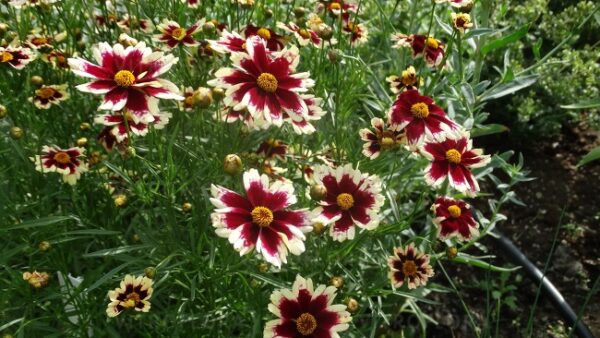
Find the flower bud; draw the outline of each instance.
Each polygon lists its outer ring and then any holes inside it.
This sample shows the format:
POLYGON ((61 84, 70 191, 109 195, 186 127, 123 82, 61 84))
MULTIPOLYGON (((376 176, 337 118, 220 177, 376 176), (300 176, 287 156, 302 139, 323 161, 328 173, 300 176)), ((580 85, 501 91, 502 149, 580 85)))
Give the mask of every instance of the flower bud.
POLYGON ((319 184, 315 184, 313 185, 312 185, 309 192, 310 196, 313 200, 317 201, 321 200, 326 197, 327 193, 325 186, 319 184))
POLYGON ((351 313, 355 313, 357 312, 359 308, 359 304, 357 300, 351 297, 345 299, 345 303, 347 307, 347 310, 351 313))
POLYGON ((5 106, 0 104, 0 119, 2 119, 6 117, 8 111, 6 107, 5 106))
POLYGON ((317 32, 318 36, 325 40, 329 40, 331 39, 333 35, 333 31, 331 27, 325 24, 322 24, 317 32))
POLYGON ((144 270, 144 272, 145 276, 153 280, 156 275, 156 269, 153 267, 146 267, 144 270))
POLYGON ((31 84, 35 86, 41 86, 44 82, 43 78, 41 76, 35 75, 30 78, 30 80, 31 84))
POLYGON ((216 87, 212 89, 212 95, 214 99, 218 101, 225 97, 225 90, 224 92, 223 88, 216 87))
POLYGON ((339 289, 343 287, 344 283, 344 278, 340 276, 333 276, 330 281, 330 284, 339 289))
POLYGON ((2 34, 8 31, 9 27, 6 23, 0 23, 0 34, 2 34))
POLYGON ((212 33, 216 30, 216 26, 215 25, 212 21, 207 21, 202 27, 202 31, 206 33, 212 33))
POLYGON ((330 49, 327 54, 328 58, 330 62, 335 64, 339 62, 340 60, 340 51, 336 49, 330 49))
POLYGON ((303 7, 295 7, 293 11, 296 18, 302 18, 306 13, 306 9, 303 7))
POLYGON ((84 137, 79 138, 76 142, 77 144, 77 146, 82 147, 86 147, 88 143, 88 139, 84 137))
POLYGON ((47 241, 41 241, 38 246, 39 250, 43 252, 47 251, 51 248, 51 244, 47 241))
POLYGON ((459 11, 463 13, 470 13, 472 10, 474 6, 474 2, 472 1, 468 1, 466 4, 459 8, 459 11))
POLYGON ((325 229, 325 225, 321 222, 317 222, 313 224, 313 232, 317 235, 319 235, 323 233, 325 229))
POLYGON ((118 194, 120 195, 116 195, 113 200, 114 201, 114 205, 119 208, 124 207, 127 203, 127 196, 123 194, 118 194))
POLYGON ((213 101, 213 98, 211 89, 204 87, 199 87, 195 92, 193 96, 193 99, 194 103, 200 107, 205 108, 211 105, 213 101))
POLYGON ((272 18, 273 16, 273 12, 270 8, 266 8, 268 9, 265 9, 264 14, 266 18, 272 18))
POLYGON ((182 207, 182 211, 187 213, 191 211, 192 209, 192 204, 188 202, 184 202, 186 203, 183 203, 182 207))
POLYGON ((452 247, 448 247, 446 251, 446 256, 447 254, 448 259, 452 260, 453 259, 457 256, 458 252, 457 248, 453 246, 452 247))
POLYGON ((235 175, 242 171, 243 164, 241 159, 238 155, 234 154, 230 154, 225 157, 224 164, 224 170, 227 174, 231 175, 235 175))
POLYGON ((261 273, 265 273, 269 271, 269 265, 263 262, 258 265, 258 269, 261 273))
POLYGON ((13 139, 17 140, 22 138, 24 133, 23 129, 19 128, 21 127, 10 127, 10 135, 13 139))
POLYGON ((92 127, 91 126, 89 123, 85 122, 82 122, 84 123, 81 123, 79 127, 82 131, 88 130, 92 127))

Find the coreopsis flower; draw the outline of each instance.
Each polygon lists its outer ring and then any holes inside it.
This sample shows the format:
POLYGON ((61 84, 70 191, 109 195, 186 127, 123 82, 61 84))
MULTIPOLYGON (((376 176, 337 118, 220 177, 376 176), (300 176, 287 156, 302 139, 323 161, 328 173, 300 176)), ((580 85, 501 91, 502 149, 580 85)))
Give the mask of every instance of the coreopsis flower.
POLYGON ((53 37, 41 35, 39 34, 31 34, 27 36, 27 38, 25 44, 29 47, 36 50, 44 48, 49 49, 53 48, 52 44, 54 40, 53 37))
POLYGON ((330 234, 334 240, 341 241, 355 238, 355 227, 373 231, 380 223, 379 211, 385 200, 381 192, 381 180, 376 176, 361 173, 358 169, 353 169, 351 163, 342 167, 334 168, 322 165, 315 168, 314 179, 315 184, 322 185, 326 188, 327 192, 326 196, 318 202, 320 206, 315 209, 313 222, 320 222, 324 224, 330 224, 330 234))
POLYGON ((179 101, 179 105, 180 109, 185 111, 188 112, 192 111, 195 105, 194 104, 194 89, 190 86, 186 87, 185 87, 183 91, 183 95, 184 99, 181 101, 179 101))
POLYGON ((457 237, 460 241, 469 240, 479 234, 478 228, 479 224, 474 218, 470 209, 470 205, 463 201, 445 197, 438 197, 432 206, 432 209, 436 216, 432 221, 437 225, 438 231, 438 237, 442 240, 452 237, 457 237))
POLYGON ((277 159, 285 161, 285 157, 288 150, 288 144, 280 140, 272 139, 274 138, 270 138, 261 143, 256 153, 263 156, 268 159, 278 158, 277 159))
POLYGON ((339 338, 339 332, 347 330, 352 319, 350 313, 346 310, 346 306, 342 304, 333 304, 337 291, 335 286, 318 285, 315 290, 311 279, 306 279, 298 275, 291 289, 280 289, 273 292, 270 298, 271 302, 268 306, 269 311, 279 318, 266 323, 263 334, 264 338, 289 338, 308 337, 339 338))
POLYGON ((134 17, 130 17, 129 14, 125 14, 121 19, 116 22, 119 27, 123 30, 127 32, 139 30, 145 33, 151 33, 154 29, 153 25, 151 20, 146 19, 142 19, 134 17))
POLYGON ((265 161, 261 166, 260 168, 262 173, 266 175, 270 178, 274 180, 280 180, 287 181, 287 179, 281 175, 284 175, 288 170, 288 169, 276 166, 272 162, 268 161, 265 161))
POLYGON ((232 31, 223 30, 220 35, 220 38, 217 40, 209 40, 209 43, 212 50, 218 53, 224 54, 225 53, 242 52, 246 52, 246 39, 236 32, 232 31))
POLYGON ((472 5, 473 1, 474 0, 435 0, 436 3, 447 3, 454 7, 459 8, 467 6, 472 5))
POLYGON ((307 107, 307 114, 298 114, 294 113, 284 112, 283 117, 285 122, 290 123, 297 134, 310 134, 316 131, 315 127, 309 122, 319 120, 327 113, 322 110, 320 106, 322 99, 312 96, 314 95, 304 94, 300 95, 302 99, 305 103, 307 107))
POLYGON ((359 45, 368 42, 368 31, 364 25, 360 23, 357 23, 349 20, 344 22, 343 31, 350 34, 350 40, 352 45, 359 45))
POLYGON ((106 151, 110 152, 116 148, 118 152, 122 154, 126 153, 128 144, 128 140, 126 137, 122 142, 118 142, 116 137, 113 133, 114 129, 112 126, 104 127, 97 137, 98 142, 103 146, 106 151))
POLYGON ((182 2, 187 4, 189 8, 197 8, 199 6, 200 2, 200 0, 182 0, 182 2))
POLYGON ((26 7, 43 6, 47 6, 55 3, 59 1, 57 0, 12 0, 8 3, 12 6, 18 9, 20 9, 26 7))
POLYGON ((177 46, 182 44, 189 47, 196 46, 199 44, 194 38, 193 35, 197 32, 199 28, 203 23, 202 21, 198 21, 188 28, 180 27, 179 23, 169 20, 165 20, 156 27, 162 34, 155 35, 155 39, 166 44, 170 48, 174 48, 177 46))
POLYGON ((36 170, 43 173, 52 172, 56 172, 63 175, 63 181, 71 185, 74 185, 80 177, 82 173, 88 170, 87 165, 81 160, 84 155, 85 149, 78 147, 63 149, 56 146, 44 146, 42 149, 42 155, 37 155, 31 159, 36 165, 36 170))
POLYGON ((10 66, 18 70, 23 68, 30 62, 34 60, 34 56, 32 52, 29 48, 17 47, 10 47, 12 46, 2 47, 0 45, 0 65, 5 64, 10 66))
POLYGON ((402 71, 401 76, 392 75, 387 77, 386 80, 390 85, 390 89, 394 94, 398 94, 406 90, 417 89, 421 84, 421 78, 417 76, 415 68, 413 66, 409 66, 406 70, 402 71))
POLYGON ((38 272, 34 270, 33 272, 24 272, 22 276, 23 280, 27 281, 30 285, 31 286, 37 289, 39 289, 47 285, 50 277, 48 273, 44 272, 38 272))
POLYGON ((212 185, 211 189, 212 195, 211 202, 217 208, 211 216, 217 235, 227 238, 237 251, 242 255, 249 253, 255 247, 265 260, 275 266, 280 267, 282 263, 287 263, 287 258, 288 251, 297 256, 305 251, 304 241, 306 233, 312 230, 309 224, 306 210, 291 210, 289 207, 297 202, 292 182, 278 180, 270 183, 267 175, 260 175, 256 169, 251 169, 243 174, 243 179, 246 196, 242 196, 235 192, 220 186, 212 185))
MULTIPOLYGON (((311 44, 316 47, 323 47, 322 40, 319 36, 316 31, 309 29, 301 27, 292 22, 285 24, 281 22, 277 22, 277 27, 289 33, 292 33, 296 38, 300 46, 305 46, 311 44)), ((331 43, 334 44, 336 43, 335 39, 330 39, 331 43)))
POLYGON ((271 54, 266 47, 266 43, 262 38, 252 37, 247 40, 246 46, 248 54, 236 54, 232 59, 235 68, 221 68, 215 74, 216 78, 207 83, 212 86, 224 88, 227 92, 224 101, 226 106, 233 107, 236 112, 246 108, 255 120, 263 120, 270 124, 281 126, 284 120, 284 113, 291 115, 308 115, 308 106, 300 94, 314 85, 314 81, 309 78, 310 72, 294 73, 299 60, 298 49, 293 45, 291 49, 271 54))
POLYGON ((156 129, 163 129, 169 121, 173 114, 162 112, 149 114, 152 118, 151 122, 147 119, 142 121, 134 119, 134 114, 124 109, 124 111, 112 114, 105 114, 96 116, 94 122, 100 124, 111 127, 110 133, 115 136, 118 143, 123 142, 128 137, 129 133, 139 136, 145 136, 148 132, 151 125, 156 129))
POLYGON ((339 16, 341 15, 345 18, 347 18, 350 12, 356 12, 359 6, 353 2, 349 0, 332 0, 328 1, 326 0, 324 1, 320 1, 320 3, 317 7, 317 11, 327 10, 331 14, 335 16, 339 16))
POLYGON ((441 133, 448 133, 457 130, 458 125, 447 117, 443 109, 436 105, 431 97, 420 95, 417 90, 408 90, 401 93, 396 100, 387 114, 390 129, 398 131, 405 131, 408 142, 412 146, 422 143, 426 136, 437 135, 441 133))
POLYGON ((452 13, 451 15, 454 28, 461 32, 462 33, 464 33, 466 29, 470 28, 474 25, 472 24, 470 15, 466 13, 452 13))
POLYGON ((441 134, 443 137, 438 139, 432 138, 426 141, 420 150, 421 154, 430 160, 431 162, 425 170, 425 178, 428 184, 434 186, 439 186, 448 176, 450 186, 461 192, 472 194, 479 191, 479 186, 475 178, 471 172, 472 168, 482 167, 490 162, 490 155, 482 155, 482 149, 472 149, 472 142, 468 132, 463 131, 457 135, 441 134))
POLYGON ((394 249, 394 255, 388 258, 388 265, 390 269, 389 277, 394 288, 400 288, 406 281, 409 289, 413 289, 426 284, 428 279, 434 275, 433 269, 430 264, 430 260, 428 255, 420 252, 419 252, 412 242, 406 248, 399 247, 394 249))
POLYGON ((367 128, 361 129, 359 132, 361 139, 366 142, 363 146, 363 150, 362 153, 367 157, 372 160, 378 157, 382 150, 391 149, 407 142, 404 133, 386 128, 385 123, 382 118, 372 118, 371 122, 374 132, 367 128))
POLYGON ((34 103, 35 106, 40 109, 48 109, 54 104, 59 104, 60 102, 68 99, 69 95, 67 91, 67 83, 62 85, 44 85, 40 88, 35 91, 35 96, 29 98, 29 101, 34 103))
POLYGON ((54 49, 50 51, 51 52, 41 54, 41 58, 44 62, 48 62, 52 64, 53 67, 62 68, 69 68, 68 61, 67 61, 69 56, 65 52, 55 49, 54 49))
POLYGON ((124 108, 142 115, 147 111, 155 112, 157 108, 148 103, 150 97, 180 100, 184 99, 178 93, 178 88, 171 82, 158 77, 166 72, 179 60, 172 55, 165 55, 161 52, 154 52, 142 42, 135 46, 125 48, 119 43, 111 47, 108 43, 103 42, 94 48, 94 55, 99 66, 79 57, 68 59, 69 64, 73 72, 80 76, 92 78, 94 81, 76 86, 80 91, 104 95, 104 99, 99 109, 118 111, 124 108))
POLYGON ((151 305, 150 301, 153 291, 153 280, 144 276, 135 277, 128 274, 121 282, 119 287, 108 292, 108 296, 110 301, 106 310, 108 317, 115 317, 122 313, 124 310, 133 309, 139 312, 149 312, 151 305))
POLYGON ((307 18, 306 25, 310 30, 317 32, 321 32, 326 27, 328 27, 328 25, 324 23, 320 16, 314 13, 310 13, 307 18))
POLYGON ((415 58, 421 55, 423 55, 427 65, 431 67, 439 65, 444 57, 444 45, 438 40, 431 36, 419 35, 414 34, 408 35, 399 33, 392 36, 392 40, 394 43, 393 48, 412 48, 412 57, 415 58))
POLYGON ((254 36, 258 36, 265 40, 267 49, 271 51, 277 51, 282 50, 287 42, 286 38, 278 34, 273 30, 269 28, 265 27, 259 27, 251 25, 248 25, 244 31, 245 38, 247 39, 254 36))

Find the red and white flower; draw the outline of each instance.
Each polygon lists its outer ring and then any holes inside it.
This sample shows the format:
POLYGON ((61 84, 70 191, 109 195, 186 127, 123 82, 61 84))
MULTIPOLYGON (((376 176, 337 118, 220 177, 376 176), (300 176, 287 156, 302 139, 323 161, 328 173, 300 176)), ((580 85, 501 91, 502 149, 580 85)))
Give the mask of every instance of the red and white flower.
POLYGON ((390 89, 394 94, 398 94, 404 91, 414 89, 416 90, 421 84, 422 79, 417 76, 415 68, 413 66, 409 66, 406 70, 402 71, 401 76, 392 75, 387 77, 386 80, 390 85, 390 89))
POLYGON ((350 34, 350 41, 353 46, 362 44, 368 42, 368 30, 363 24, 357 23, 349 20, 344 22, 343 31, 346 33, 350 34))
POLYGON ((246 39, 250 38, 254 36, 258 36, 262 38, 266 43, 266 47, 271 51, 278 51, 282 50, 287 42, 286 38, 278 34, 273 30, 269 28, 265 27, 260 27, 249 25, 244 29, 244 35, 246 39))
POLYGON ((127 13, 121 19, 116 22, 119 27, 126 32, 130 32, 132 30, 137 31, 135 30, 140 30, 145 33, 151 33, 154 28, 151 20, 146 19, 142 19, 134 17, 132 19, 127 13))
POLYGON ((392 47, 397 48, 411 48, 413 58, 423 55, 428 66, 432 67, 440 64, 444 57, 444 45, 438 40, 431 36, 419 35, 414 34, 408 35, 399 33, 392 36, 392 41, 396 44, 392 47))
POLYGON ((429 256, 420 252, 412 243, 405 247, 399 247, 394 249, 394 255, 388 258, 388 265, 390 269, 389 277, 394 288, 400 288, 406 281, 410 290, 426 284, 428 279, 434 275, 430 262, 429 256))
POLYGON ((67 83, 62 85, 44 85, 40 88, 35 91, 35 96, 29 98, 29 101, 34 103, 35 106, 40 109, 49 109, 52 104, 59 104, 60 102, 68 99, 69 95, 67 91, 67 83))
POLYGON ((194 102, 194 96, 195 92, 193 88, 192 86, 185 87, 183 91, 183 95, 184 99, 178 103, 181 110, 188 112, 192 111, 195 105, 194 102))
POLYGON ((29 48, 17 47, 10 47, 12 46, 2 47, 0 45, 0 64, 5 64, 19 70, 23 68, 30 62, 34 60, 34 55, 29 48))
POLYGON ((320 118, 327 113, 320 107, 322 99, 313 96, 308 94, 302 94, 301 97, 305 103, 308 109, 306 114, 299 114, 284 112, 283 119, 284 117, 284 122, 290 123, 297 134, 310 134, 316 131, 315 127, 311 123, 311 121, 316 121, 322 119, 320 118))
POLYGON ((305 251, 304 241, 306 233, 313 229, 308 223, 307 210, 290 210, 289 207, 297 202, 293 185, 288 181, 278 180, 270 183, 267 175, 259 175, 258 170, 252 169, 244 173, 243 178, 246 193, 245 197, 223 187, 212 185, 211 189, 212 195, 211 202, 217 208, 211 216, 217 235, 227 238, 237 251, 244 255, 256 248, 266 261, 278 267, 283 263, 287 263, 287 255, 288 251, 297 256, 305 251))
POLYGON ((188 7, 191 8, 197 8, 199 6, 200 2, 200 0, 180 0, 184 3, 187 3, 188 7))
POLYGON ((326 225, 333 223, 330 227, 330 234, 334 240, 341 241, 354 238, 356 226, 363 229, 374 230, 380 223, 379 211, 385 200, 381 192, 381 182, 378 176, 365 174, 354 168, 350 163, 342 167, 334 168, 322 165, 315 168, 314 178, 315 184, 324 186, 327 191, 326 197, 319 201, 319 206, 314 211, 314 222, 320 222, 326 225))
POLYGON ((188 28, 184 28, 180 26, 176 21, 165 20, 156 27, 162 33, 155 36, 155 40, 165 43, 170 48, 174 48, 179 45, 182 44, 189 47, 197 46, 199 43, 194 39, 193 35, 197 32, 203 21, 199 21, 194 24, 188 28))
POLYGON ((36 170, 43 173, 52 172, 56 172, 63 175, 63 181, 73 186, 81 176, 81 173, 88 171, 87 164, 82 161, 82 157, 84 156, 85 149, 78 147, 63 149, 56 146, 44 146, 42 149, 42 155, 35 155, 35 157, 29 158, 36 164, 36 170))
POLYGON ((104 95, 104 99, 99 109, 118 111, 125 108, 136 113, 151 112, 153 107, 149 104, 149 97, 182 100, 177 87, 171 82, 158 77, 166 72, 179 60, 172 55, 165 55, 161 52, 154 52, 141 41, 138 45, 125 48, 119 43, 111 47, 108 43, 103 42, 94 48, 94 56, 99 66, 81 58, 70 58, 68 62, 73 72, 80 76, 92 78, 94 81, 77 86, 80 91, 104 95))
POLYGON ((286 159, 286 155, 288 151, 288 144, 280 140, 272 139, 274 138, 269 138, 260 144, 259 148, 257 149, 256 153, 263 156, 267 159, 271 159, 276 158, 280 160, 285 161, 286 159))
POLYGON ((361 139, 366 142, 363 146, 363 154, 367 157, 372 160, 378 157, 382 150, 391 149, 406 143, 406 137, 404 133, 386 128, 385 123, 382 118, 372 118, 371 122, 374 132, 367 128, 361 129, 359 132, 361 139))
POLYGON ((333 304, 338 289, 334 286, 318 285, 315 290, 311 279, 306 279, 298 275, 291 289, 280 289, 273 292, 270 298, 271 302, 268 307, 269 311, 279 318, 266 323, 263 334, 263 338, 295 338, 304 337, 339 338, 339 332, 347 330, 352 319, 350 313, 346 310, 346 306, 341 304, 333 304))
POLYGON ((322 0, 317 7, 318 12, 325 9, 331 14, 335 16, 340 16, 341 14, 344 18, 348 18, 350 12, 354 13, 358 10, 358 5, 353 2, 349 0, 322 0))
POLYGON ((121 282, 119 287, 108 292, 108 296, 110 301, 106 311, 108 317, 115 317, 122 313, 125 310, 132 309, 138 312, 149 312, 151 305, 150 301, 153 291, 153 280, 144 276, 135 277, 127 274, 121 282))
POLYGON ((433 221, 437 226, 439 239, 444 240, 452 237, 456 237, 461 241, 469 240, 474 237, 478 236, 479 232, 478 230, 479 224, 474 218, 470 209, 470 205, 463 201, 445 197, 438 197, 432 207, 432 209, 436 216, 433 221))
POLYGON ((44 48, 47 49, 52 49, 53 47, 52 43, 54 42, 54 38, 51 37, 38 34, 31 34, 27 36, 27 38, 25 44, 29 47, 36 50, 44 48))
POLYGON ((223 54, 227 53, 240 52, 245 52, 246 50, 245 46, 246 42, 246 39, 236 32, 232 31, 222 30, 219 40, 209 40, 210 46, 213 51, 223 54))
POLYGON ((474 176, 471 172, 472 168, 482 167, 488 164, 491 160, 489 155, 482 155, 482 149, 472 149, 472 142, 468 132, 463 131, 458 135, 454 136, 449 134, 444 135, 439 139, 432 138, 426 141, 420 149, 421 154, 430 160, 431 162, 425 170, 425 178, 428 184, 434 186, 440 186, 448 176, 450 185, 457 190, 471 195, 479 191, 479 186, 474 176))
MULTIPOLYGON (((293 22, 286 24, 278 21, 277 27, 289 33, 293 33, 301 47, 310 44, 316 47, 323 47, 322 40, 317 33, 313 30, 305 28, 302 28, 293 22)), ((333 44, 337 43, 334 38, 329 41, 333 44)))
POLYGON ((151 125, 156 129, 163 129, 169 121, 172 116, 172 113, 161 112, 146 115, 152 118, 152 120, 145 119, 141 121, 134 118, 135 115, 125 109, 124 111, 112 114, 105 114, 96 116, 94 122, 100 124, 111 127, 110 133, 115 136, 117 142, 122 142, 127 138, 129 133, 139 136, 145 136, 148 132, 151 125))
POLYGON ((422 143, 425 137, 446 133, 454 132, 459 126, 447 117, 443 109, 436 105, 431 97, 420 95, 417 90, 408 90, 401 93, 396 100, 388 113, 388 121, 391 129, 399 131, 404 130, 409 144, 414 145, 422 143))
POLYGON ((306 116, 309 112, 306 102, 300 95, 314 85, 314 81, 308 77, 311 75, 307 72, 301 73, 294 73, 299 61, 298 49, 294 46, 290 49, 275 53, 269 52, 263 39, 255 37, 247 40, 246 47, 248 53, 234 53, 231 58, 235 68, 221 68, 215 74, 216 78, 207 83, 212 86, 225 88, 226 92, 224 103, 236 111, 246 108, 255 120, 264 120, 270 124, 281 126, 284 120, 284 114, 306 116))

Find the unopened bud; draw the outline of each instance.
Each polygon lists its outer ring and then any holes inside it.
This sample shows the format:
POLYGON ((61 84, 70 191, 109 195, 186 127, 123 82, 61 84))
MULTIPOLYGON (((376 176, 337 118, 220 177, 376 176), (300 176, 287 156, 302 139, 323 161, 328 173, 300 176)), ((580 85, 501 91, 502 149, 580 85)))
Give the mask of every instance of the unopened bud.
POLYGON ((182 207, 182 211, 187 213, 191 211, 192 209, 192 204, 188 202, 184 202, 186 203, 183 203, 182 207))
POLYGON ((200 107, 205 108, 211 105, 213 101, 212 93, 211 89, 204 87, 200 87, 194 92, 193 99, 194 103, 198 105, 200 107))
POLYGON ((447 248, 446 253, 447 257, 451 260, 455 258, 457 256, 458 252, 457 248, 453 246, 447 248))
POLYGON ((357 312, 359 308, 359 304, 357 300, 353 298, 350 297, 345 300, 346 307, 347 305, 347 309, 350 313, 354 313, 357 312))
POLYGON ((22 138, 24 133, 23 129, 19 128, 21 127, 10 127, 10 135, 13 139, 17 140, 22 138))
POLYGON ((344 283, 344 278, 340 276, 333 276, 330 281, 330 284, 339 289, 343 287, 344 283))
POLYGON ((224 164, 224 170, 227 174, 234 175, 238 174, 242 169, 243 165, 241 158, 238 155, 234 154, 230 154, 225 157, 224 164))
POLYGON ((35 86, 41 86, 44 82, 43 78, 41 76, 35 75, 30 78, 30 80, 31 84, 35 86))
POLYGON ((145 276, 151 279, 153 279, 156 275, 156 269, 153 267, 146 267, 144 270, 144 272, 145 276))
POLYGON ((124 207, 127 203, 127 196, 122 194, 118 194, 120 195, 115 196, 113 200, 114 201, 114 205, 119 208, 124 207))
POLYGON ((51 248, 51 244, 47 241, 41 241, 38 246, 39 250, 43 252, 47 251, 51 248))
POLYGON ((319 235, 323 233, 325 229, 325 225, 321 222, 317 222, 313 224, 313 232, 317 235, 319 235))
POLYGON ((310 197, 314 200, 318 201, 321 200, 326 197, 327 193, 325 186, 319 184, 315 184, 311 186, 310 191, 310 197))
POLYGON ((79 138, 76 142, 79 147, 86 147, 88 143, 88 139, 84 137, 80 137, 82 138, 79 138))

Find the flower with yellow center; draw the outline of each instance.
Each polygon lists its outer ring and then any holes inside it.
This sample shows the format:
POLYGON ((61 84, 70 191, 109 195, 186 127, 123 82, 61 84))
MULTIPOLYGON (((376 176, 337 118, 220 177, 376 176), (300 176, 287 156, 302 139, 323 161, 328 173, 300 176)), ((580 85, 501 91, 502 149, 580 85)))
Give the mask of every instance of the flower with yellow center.
POLYGON ((381 139, 380 143, 381 147, 387 149, 391 148, 396 145, 396 143, 392 137, 387 136, 383 136, 381 139))
POLYGON ((416 275, 417 269, 417 267, 414 261, 412 260, 406 260, 402 265, 402 271, 404 275, 408 277, 412 277, 416 275))
POLYGON ((296 320, 296 327, 298 332, 303 335, 306 336, 310 335, 316 330, 317 326, 317 322, 315 318, 312 314, 308 313, 302 313, 296 320))
POLYGON ((461 216, 461 209, 459 206, 455 205, 450 205, 447 209, 450 214, 453 218, 457 218, 461 216))
POLYGON ((182 41, 186 36, 187 31, 183 28, 176 28, 171 32, 171 36, 178 41, 182 41))
POLYGON ((48 39, 44 37, 36 37, 31 40, 31 43, 37 46, 46 44, 48 43, 48 39))
POLYGON ((430 112, 429 111, 428 105, 422 102, 418 102, 420 103, 413 104, 410 109, 412 114, 416 118, 420 118, 422 119, 427 118, 430 112))
POLYGON ((305 29, 299 29, 298 32, 299 35, 305 39, 307 39, 311 37, 310 33, 305 29))
POLYGON ((433 49, 437 49, 439 47, 439 43, 434 37, 430 36, 428 36, 425 42, 427 46, 433 49))
POLYGON ((263 206, 257 206, 252 210, 251 215, 253 223, 257 224, 261 227, 267 227, 273 222, 274 218, 273 212, 268 208, 263 206))
POLYGON ((273 93, 277 91, 278 86, 278 82, 276 77, 270 73, 262 73, 257 79, 257 85, 264 91, 269 93, 273 93))
POLYGON ((127 297, 125 301, 123 301, 121 305, 125 308, 130 309, 130 308, 134 308, 139 301, 140 303, 140 296, 135 292, 131 292, 127 297))
POLYGON ((59 163, 64 165, 70 163, 71 159, 68 153, 64 152, 60 151, 62 152, 57 152, 53 157, 54 160, 59 163))
POLYGON ((446 158, 450 163, 459 164, 461 163, 461 154, 458 150, 454 149, 449 149, 451 150, 446 151, 446 158))
POLYGON ((261 37, 266 40, 270 40, 271 38, 271 34, 269 30, 265 28, 261 28, 257 30, 257 35, 261 37))
POLYGON ((43 99, 47 99, 53 97, 55 93, 55 89, 48 87, 44 87, 37 90, 36 91, 36 95, 41 98, 43 99))
POLYGON ((345 211, 348 210, 354 206, 354 199, 352 195, 347 193, 342 193, 337 196, 336 200, 337 204, 341 209, 345 211))
POLYGON ((129 87, 134 84, 136 79, 134 75, 131 71, 127 70, 119 70, 114 76, 114 80, 117 84, 118 85, 122 87, 129 87))
POLYGON ((340 3, 332 3, 329 5, 329 9, 331 10, 335 10, 338 11, 342 8, 340 3))
POLYGON ((406 86, 411 86, 416 84, 417 80, 416 72, 414 67, 410 65, 410 67, 403 71, 402 72, 402 77, 401 82, 406 86))
POLYGON ((14 58, 13 54, 5 51, 2 51, 0 59, 0 62, 5 63, 10 61, 14 59, 14 58))

